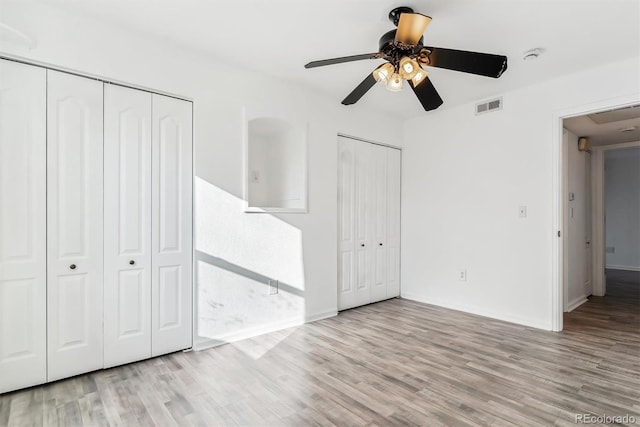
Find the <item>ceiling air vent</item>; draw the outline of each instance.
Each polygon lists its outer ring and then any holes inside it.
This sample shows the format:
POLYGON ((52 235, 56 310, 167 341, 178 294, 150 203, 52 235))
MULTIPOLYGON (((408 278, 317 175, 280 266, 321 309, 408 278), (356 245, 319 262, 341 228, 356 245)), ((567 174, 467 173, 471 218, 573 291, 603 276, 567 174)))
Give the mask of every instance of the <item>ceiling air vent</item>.
POLYGON ((477 115, 493 111, 501 110, 503 105, 502 97, 476 104, 475 107, 475 114, 477 115))

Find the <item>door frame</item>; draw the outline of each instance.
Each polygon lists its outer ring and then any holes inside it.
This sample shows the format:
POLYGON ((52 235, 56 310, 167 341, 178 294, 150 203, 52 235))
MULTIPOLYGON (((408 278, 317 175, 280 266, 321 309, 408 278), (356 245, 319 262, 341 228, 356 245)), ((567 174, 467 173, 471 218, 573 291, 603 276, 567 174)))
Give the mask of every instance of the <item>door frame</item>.
MULTIPOLYGON (((640 92, 632 95, 607 99, 554 111, 552 115, 552 228, 552 244, 551 253, 552 259, 551 302, 551 323, 552 331, 563 331, 564 295, 564 269, 563 262, 564 256, 563 237, 566 232, 563 222, 564 216, 564 208, 563 185, 565 172, 563 146, 563 119, 610 110, 632 106, 640 103, 640 92)), ((601 280, 603 275, 596 275, 595 255, 596 251, 592 251, 592 274, 594 290, 599 277, 601 280)), ((594 216, 592 211, 592 222, 594 216)))

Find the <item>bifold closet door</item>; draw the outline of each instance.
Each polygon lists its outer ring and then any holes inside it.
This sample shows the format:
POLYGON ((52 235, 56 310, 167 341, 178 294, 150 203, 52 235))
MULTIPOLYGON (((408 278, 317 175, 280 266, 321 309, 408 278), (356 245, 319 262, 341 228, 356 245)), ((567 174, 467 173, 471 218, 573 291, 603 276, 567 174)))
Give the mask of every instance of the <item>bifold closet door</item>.
POLYGON ((388 243, 387 239, 388 215, 387 157, 388 153, 391 149, 379 145, 369 144, 372 152, 371 167, 372 194, 371 207, 371 219, 370 223, 372 236, 372 279, 371 302, 381 301, 387 298, 388 266, 388 243))
POLYGON ((338 190, 339 204, 339 258, 338 262, 339 278, 339 285, 338 308, 341 310, 370 303, 371 297, 372 271, 371 273, 372 259, 371 216, 369 212, 371 208, 372 191, 371 170, 372 151, 370 145, 349 138, 339 137, 339 186, 338 190))
POLYGON ((338 152, 338 232, 339 236, 338 275, 339 280, 338 287, 338 306, 340 310, 356 306, 355 277, 356 272, 355 235, 354 225, 355 219, 355 182, 356 178, 355 165, 355 140, 339 137, 338 152))
POLYGON ((192 289, 191 276, 192 254, 192 106, 191 102, 160 95, 152 94, 152 288, 152 355, 155 356, 192 347, 192 289))
POLYGON ((401 158, 402 152, 397 149, 387 149, 387 179, 386 183, 387 189, 387 241, 386 245, 387 249, 387 258, 388 262, 386 274, 387 274, 387 282, 386 287, 387 293, 386 298, 392 298, 400 295, 400 268, 401 250, 400 248, 401 238, 401 158))
POLYGON ((46 382, 46 73, 45 69, 4 60, 0 60, 0 393, 41 383, 46 382))
POLYGON ((151 357, 151 97, 150 93, 105 83, 104 90, 104 258, 104 366, 109 367, 151 357))
POLYGON ((103 364, 103 104, 103 83, 94 80, 49 70, 47 74, 47 211, 47 256, 48 380, 50 381, 102 368, 103 364))
POLYGON ((343 137, 339 137, 338 216, 339 236, 338 283, 338 308, 342 310, 398 296, 400 292, 399 264, 400 258, 400 150, 343 137))

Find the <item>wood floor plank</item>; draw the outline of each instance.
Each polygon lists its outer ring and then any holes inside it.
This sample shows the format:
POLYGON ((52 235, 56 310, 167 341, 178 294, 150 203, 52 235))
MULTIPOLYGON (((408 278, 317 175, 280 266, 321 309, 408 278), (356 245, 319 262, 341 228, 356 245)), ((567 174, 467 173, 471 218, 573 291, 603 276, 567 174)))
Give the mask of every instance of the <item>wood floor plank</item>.
POLYGON ((340 316, 200 352, 177 353, 7 394, 0 395, 0 426, 345 426, 427 425, 431 426, 574 425, 576 413, 633 415, 640 422, 640 274, 611 273, 607 297, 591 297, 589 301, 565 316, 565 330, 561 333, 547 332, 415 302, 397 299, 342 312, 340 316))

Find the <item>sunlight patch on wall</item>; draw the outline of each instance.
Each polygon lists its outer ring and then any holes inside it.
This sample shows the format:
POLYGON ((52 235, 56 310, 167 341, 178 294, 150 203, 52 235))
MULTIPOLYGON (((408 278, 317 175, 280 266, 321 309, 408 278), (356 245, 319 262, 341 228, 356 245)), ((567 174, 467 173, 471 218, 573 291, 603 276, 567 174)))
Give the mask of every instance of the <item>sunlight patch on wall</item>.
MULTIPOLYGON (((303 322, 305 315, 305 288, 302 241, 302 235, 299 229, 274 216, 267 214, 244 214, 244 200, 228 193, 200 178, 195 179, 195 277, 197 288, 197 330, 198 340, 226 342, 303 322), (270 280, 278 280, 279 284, 276 295, 268 284, 270 280)), ((269 348, 264 345, 260 350, 252 349, 250 357, 261 357, 269 348)))

